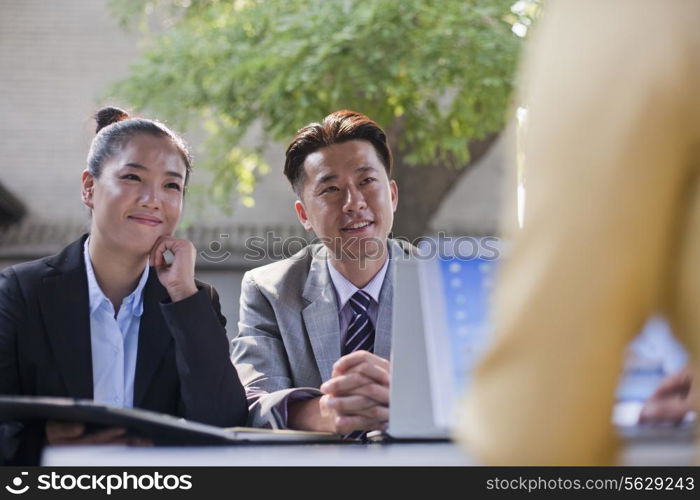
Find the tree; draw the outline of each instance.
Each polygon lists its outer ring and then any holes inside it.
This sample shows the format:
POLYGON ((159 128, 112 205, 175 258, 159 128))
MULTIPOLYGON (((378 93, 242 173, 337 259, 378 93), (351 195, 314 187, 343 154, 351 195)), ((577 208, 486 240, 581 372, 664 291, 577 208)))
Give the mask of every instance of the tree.
POLYGON ((288 142, 298 128, 343 107, 365 113, 386 129, 395 157, 395 178, 401 190, 394 230, 397 235, 413 238, 422 235, 443 198, 473 163, 483 155, 505 124, 521 37, 511 28, 530 24, 529 1, 497 0, 150 0, 112 0, 112 7, 125 24, 139 19, 142 26, 151 26, 148 47, 127 78, 111 90, 138 108, 148 108, 184 129, 202 123, 207 131, 205 164, 217 175, 209 196, 229 207, 233 195, 250 204, 255 180, 265 166, 259 154, 268 139, 288 142), (265 140, 246 149, 240 141, 255 127, 263 127, 265 140))

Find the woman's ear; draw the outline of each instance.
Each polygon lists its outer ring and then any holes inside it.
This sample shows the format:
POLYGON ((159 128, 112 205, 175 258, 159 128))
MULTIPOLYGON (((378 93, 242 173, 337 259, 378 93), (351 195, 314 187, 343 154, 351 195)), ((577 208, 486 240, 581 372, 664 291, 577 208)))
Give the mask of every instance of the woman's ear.
POLYGON ((81 181, 81 197, 83 202, 88 208, 93 209, 93 195, 95 180, 93 176, 88 170, 84 170, 82 174, 81 181))

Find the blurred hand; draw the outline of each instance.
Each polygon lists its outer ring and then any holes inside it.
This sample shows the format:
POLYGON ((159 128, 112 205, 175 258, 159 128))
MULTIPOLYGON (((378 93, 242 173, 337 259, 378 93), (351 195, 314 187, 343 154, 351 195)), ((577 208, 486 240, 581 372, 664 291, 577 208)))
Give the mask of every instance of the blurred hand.
POLYGON ((193 244, 188 240, 174 238, 170 236, 161 236, 155 243, 150 255, 150 263, 155 269, 161 283, 166 289, 172 301, 177 302, 193 295, 198 292, 194 279, 194 272, 196 256, 196 250, 193 244), (173 255, 172 263, 168 264, 165 258, 166 251, 170 251, 173 255))
POLYGON ((664 379, 654 393, 645 404, 642 409, 639 420, 640 423, 661 422, 671 422, 680 423, 688 412, 695 409, 695 400, 691 389, 692 383, 692 373, 690 367, 686 367, 681 371, 664 379))
POLYGON ((123 444, 143 446, 153 445, 150 441, 145 439, 128 436, 125 429, 121 428, 110 428, 91 433, 85 434, 85 425, 77 422, 47 421, 46 428, 46 435, 48 444, 55 445, 77 445, 100 444, 123 444))
POLYGON ((389 419, 389 402, 390 366, 389 361, 366 351, 357 351, 341 358, 334 364, 331 378, 319 388, 323 394, 319 402, 321 416, 332 423, 335 433, 344 434, 357 430, 385 430, 389 419))

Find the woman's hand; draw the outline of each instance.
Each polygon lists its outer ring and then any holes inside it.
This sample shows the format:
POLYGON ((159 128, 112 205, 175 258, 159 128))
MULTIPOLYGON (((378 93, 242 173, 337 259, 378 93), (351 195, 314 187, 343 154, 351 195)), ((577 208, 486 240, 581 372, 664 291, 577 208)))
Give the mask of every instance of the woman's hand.
POLYGON ((196 250, 194 246, 189 240, 179 239, 169 236, 161 236, 155 243, 150 255, 151 264, 155 269, 161 283, 166 289, 172 301, 176 302, 187 298, 198 292, 194 279, 194 272, 196 257, 196 250), (172 261, 168 264, 165 257, 166 250, 173 254, 172 261))

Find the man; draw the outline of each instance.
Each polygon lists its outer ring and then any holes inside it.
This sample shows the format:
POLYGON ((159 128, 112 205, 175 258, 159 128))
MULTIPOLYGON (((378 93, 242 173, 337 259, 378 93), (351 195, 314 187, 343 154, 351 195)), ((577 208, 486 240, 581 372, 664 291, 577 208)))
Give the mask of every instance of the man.
POLYGON ((462 439, 483 461, 498 464, 597 464, 614 462, 615 440, 610 417, 625 346, 651 313, 664 313, 696 362, 700 347, 700 182, 697 174, 700 139, 700 67, 698 63, 700 2, 688 0, 661 3, 653 0, 619 0, 615 2, 570 1, 549 3, 533 40, 524 81, 527 85, 522 101, 530 109, 524 152, 527 162, 527 212, 522 231, 511 231, 512 244, 496 295, 496 333, 493 348, 476 373, 469 401, 460 424, 462 439))
POLYGON ((398 187, 391 178, 392 158, 384 132, 376 123, 360 113, 344 110, 330 114, 320 123, 313 123, 299 130, 287 149, 284 171, 298 198, 294 206, 299 220, 307 231, 313 231, 321 242, 307 247, 288 259, 252 270, 244 275, 240 302, 239 334, 233 341, 232 359, 246 388, 250 409, 249 423, 254 426, 348 433, 386 428, 388 421, 393 261, 407 253, 398 242, 388 239, 398 198, 398 187))

